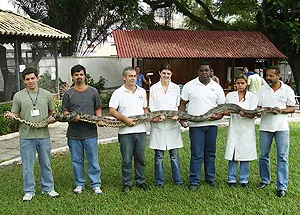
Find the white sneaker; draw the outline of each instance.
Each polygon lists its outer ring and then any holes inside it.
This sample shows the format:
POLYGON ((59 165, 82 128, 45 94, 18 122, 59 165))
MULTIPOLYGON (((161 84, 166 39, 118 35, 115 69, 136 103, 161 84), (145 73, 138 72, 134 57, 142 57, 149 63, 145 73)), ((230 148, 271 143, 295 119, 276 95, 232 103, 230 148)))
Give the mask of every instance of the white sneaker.
POLYGON ((91 189, 93 190, 93 192, 98 195, 99 194, 103 194, 103 191, 99 188, 101 187, 95 187, 91 189))
POLYGON ((53 190, 49 192, 42 191, 42 194, 45 194, 50 196, 54 198, 56 198, 60 196, 61 195, 54 190, 53 190))
POLYGON ((36 195, 33 193, 25 193, 25 195, 23 197, 23 201, 28 201, 32 200, 32 198, 36 195))
POLYGON ((83 192, 84 188, 85 187, 80 186, 76 186, 75 190, 74 188, 74 193, 77 194, 81 194, 83 192))

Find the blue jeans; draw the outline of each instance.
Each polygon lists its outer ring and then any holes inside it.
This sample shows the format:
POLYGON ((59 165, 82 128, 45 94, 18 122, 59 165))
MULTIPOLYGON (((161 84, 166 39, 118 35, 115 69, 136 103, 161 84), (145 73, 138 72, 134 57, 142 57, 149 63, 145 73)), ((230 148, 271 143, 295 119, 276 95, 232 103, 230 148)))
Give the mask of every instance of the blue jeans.
POLYGON ((288 186, 289 165, 288 161, 289 151, 289 147, 290 135, 289 131, 278 131, 274 132, 260 131, 260 139, 261 157, 259 161, 260 173, 261 181, 269 185, 271 180, 270 171, 270 155, 272 140, 274 136, 275 138, 276 145, 277 151, 277 190, 286 190, 288 186))
MULTIPOLYGON (((249 178, 250 174, 250 161, 240 161, 240 183, 248 183, 249 178)), ((231 160, 233 161, 228 161, 228 182, 231 183, 235 183, 237 182, 236 177, 237 179, 238 165, 238 161, 235 161, 231 160)))
POLYGON ((215 166, 216 148, 216 141, 218 130, 218 126, 204 126, 200 127, 190 127, 189 132, 191 143, 191 149, 190 172, 190 185, 199 185, 200 181, 200 177, 203 161, 204 165, 205 177, 206 181, 212 181, 216 180, 215 166))
MULTIPOLYGON (((183 181, 181 173, 180 162, 180 158, 178 154, 178 149, 173 149, 169 150, 171 166, 173 179, 175 184, 183 184, 183 181)), ((164 151, 162 150, 155 150, 155 180, 157 185, 163 185, 165 181, 164 172, 164 151)))
POLYGON ((93 188, 93 187, 97 187, 101 186, 101 184, 100 173, 101 173, 99 164, 98 159, 98 137, 91 137, 93 138, 88 138, 81 140, 74 139, 68 138, 68 144, 71 154, 72 163, 73 165, 74 175, 76 182, 76 186, 80 186, 84 187, 86 182, 86 180, 84 170, 84 153, 85 151, 88 165, 88 175, 91 182, 90 186, 93 188))
POLYGON ((51 156, 50 137, 45 138, 31 139, 26 139, 20 138, 20 150, 22 161, 23 176, 24 192, 27 193, 35 193, 34 165, 36 160, 36 152, 38 153, 38 157, 40 166, 40 173, 42 188, 43 192, 48 192, 54 189, 54 182, 51 168, 50 164, 51 156))
POLYGON ((141 133, 121 134, 117 135, 120 143, 120 149, 122 156, 122 181, 123 185, 128 186, 132 186, 132 159, 134 156, 134 161, 135 179, 137 186, 146 182, 144 173, 146 165, 145 160, 146 135, 146 131, 141 133))

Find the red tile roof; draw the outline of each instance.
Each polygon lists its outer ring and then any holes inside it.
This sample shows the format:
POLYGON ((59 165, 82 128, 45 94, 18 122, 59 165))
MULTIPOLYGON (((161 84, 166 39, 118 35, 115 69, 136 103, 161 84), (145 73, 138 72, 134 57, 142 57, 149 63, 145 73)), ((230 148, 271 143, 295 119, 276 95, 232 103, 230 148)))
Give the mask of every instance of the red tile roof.
POLYGON ((261 32, 245 31, 201 31, 179 30, 113 30, 113 35, 117 50, 117 54, 119 58, 286 58, 286 56, 277 49, 261 32))

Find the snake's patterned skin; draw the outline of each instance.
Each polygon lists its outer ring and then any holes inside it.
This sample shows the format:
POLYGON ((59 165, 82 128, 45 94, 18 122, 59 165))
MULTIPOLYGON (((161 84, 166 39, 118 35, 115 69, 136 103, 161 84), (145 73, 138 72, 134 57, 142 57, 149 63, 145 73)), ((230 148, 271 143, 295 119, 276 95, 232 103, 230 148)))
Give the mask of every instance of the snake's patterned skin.
MULTIPOLYGON (((223 112, 232 113, 239 113, 243 111, 245 115, 257 115, 262 112, 270 108, 263 108, 255 110, 248 110, 244 109, 237 105, 228 103, 229 104, 223 104, 213 108, 208 111, 204 114, 199 116, 195 116, 188 114, 185 112, 168 110, 164 110, 156 111, 141 115, 136 115, 128 117, 135 119, 135 123, 137 124, 145 122, 150 122, 153 118, 162 116, 163 114, 168 120, 175 116, 178 116, 178 119, 182 120, 186 120, 194 122, 203 122, 208 120, 216 113, 225 113, 223 112)), ((87 114, 74 112, 70 112, 70 113, 66 115, 59 113, 55 113, 51 115, 57 120, 55 121, 66 122, 73 122, 75 118, 78 114, 80 117, 80 121, 97 124, 99 121, 103 121, 103 127, 126 127, 127 125, 126 123, 121 121, 89 115, 87 114)), ((28 126, 36 128, 42 128, 48 126, 48 118, 47 118, 40 122, 33 122, 27 121, 16 116, 14 116, 13 119, 22 123, 28 126)))

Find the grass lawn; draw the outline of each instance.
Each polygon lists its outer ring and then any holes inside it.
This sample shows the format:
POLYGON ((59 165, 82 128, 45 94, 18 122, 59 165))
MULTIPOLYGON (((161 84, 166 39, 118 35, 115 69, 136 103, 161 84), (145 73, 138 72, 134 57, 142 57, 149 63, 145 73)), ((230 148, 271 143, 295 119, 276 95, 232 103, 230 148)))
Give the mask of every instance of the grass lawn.
POLYGON ((166 153, 165 166, 166 186, 162 189, 156 189, 154 185, 154 152, 147 147, 146 153, 147 157, 147 165, 146 172, 147 182, 152 188, 149 192, 145 192, 135 187, 129 193, 121 193, 121 157, 118 143, 99 146, 99 159, 102 172, 102 187, 104 194, 97 196, 88 188, 80 195, 73 194, 74 184, 70 154, 57 155, 52 158, 52 166, 56 190, 61 194, 60 198, 54 199, 42 195, 39 179, 39 165, 36 165, 36 196, 32 201, 24 203, 21 200, 23 196, 22 183, 22 171, 20 165, 4 167, 0 169, 0 195, 1 201, 0 214, 220 214, 224 215, 231 214, 300 214, 300 197, 299 193, 300 183, 300 170, 299 166, 300 160, 300 148, 298 135, 300 128, 300 123, 291 123, 290 172, 289 187, 286 198, 277 198, 276 193, 276 149, 274 143, 272 148, 271 169, 273 182, 263 190, 255 188, 259 182, 258 160, 251 162, 251 177, 248 189, 238 187, 230 189, 227 185, 227 162, 224 158, 227 131, 227 127, 220 127, 217 145, 217 156, 216 160, 218 188, 212 188, 202 180, 197 191, 193 192, 187 189, 189 182, 189 138, 187 132, 183 133, 184 148, 180 150, 182 172, 186 188, 182 191, 173 184, 170 168, 169 157, 166 153))

